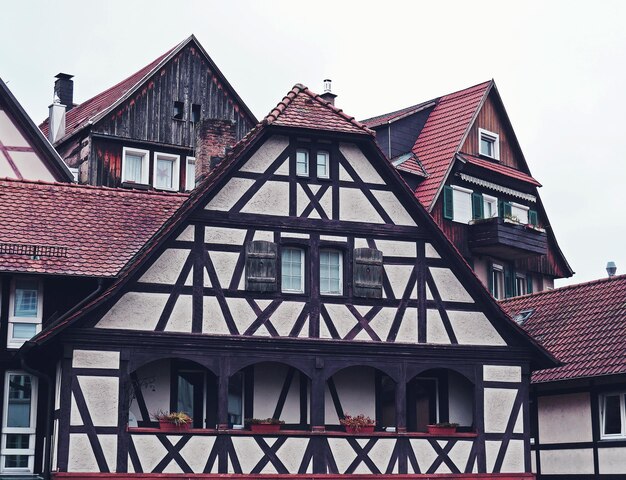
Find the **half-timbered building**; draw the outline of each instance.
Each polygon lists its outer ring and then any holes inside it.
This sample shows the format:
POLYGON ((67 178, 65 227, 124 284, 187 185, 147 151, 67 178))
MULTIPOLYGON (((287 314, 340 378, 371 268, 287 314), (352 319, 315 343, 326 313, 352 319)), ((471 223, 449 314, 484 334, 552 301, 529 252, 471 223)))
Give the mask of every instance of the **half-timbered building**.
POLYGON ((101 93, 79 104, 74 103, 72 75, 61 73, 57 75, 54 89, 55 101, 50 107, 50 115, 40 126, 73 171, 79 182, 101 186, 180 191, 191 190, 195 185, 196 176, 204 175, 209 165, 196 164, 196 138, 202 132, 208 152, 204 157, 209 163, 212 156, 222 157, 226 149, 242 138, 256 123, 256 119, 195 37, 191 36, 129 77, 101 93))
POLYGON ((621 275, 504 301, 502 305, 524 328, 562 361, 562 366, 533 373, 531 389, 531 432, 533 440, 533 470, 540 479, 608 479, 625 478, 626 472, 626 275, 621 275))
POLYGON ((47 419, 40 453, 55 478, 349 478, 361 475, 406 478, 488 478, 511 479, 531 478, 528 392, 531 370, 556 366, 554 359, 506 316, 379 149, 370 130, 301 85, 295 86, 270 114, 244 138, 157 229, 104 290, 49 324, 19 351, 25 365, 55 386, 48 392, 54 411, 47 419), (158 411, 185 411, 193 418, 191 430, 170 432, 159 429, 153 415, 158 411), (339 424, 346 414, 371 416, 376 422, 375 433, 346 433, 339 424), (285 422, 280 433, 256 434, 246 429, 246 419, 272 417, 285 422), (458 433, 443 435, 427 434, 427 425, 439 422, 458 422, 458 433))
POLYGON ((538 192, 539 182, 532 177, 493 79, 478 85, 393 112, 365 120, 364 124, 376 131, 376 141, 389 160, 412 188, 416 197, 435 219, 438 224, 459 250, 494 297, 498 299, 540 291, 554 286, 554 279, 570 277, 573 273, 560 249, 538 192))

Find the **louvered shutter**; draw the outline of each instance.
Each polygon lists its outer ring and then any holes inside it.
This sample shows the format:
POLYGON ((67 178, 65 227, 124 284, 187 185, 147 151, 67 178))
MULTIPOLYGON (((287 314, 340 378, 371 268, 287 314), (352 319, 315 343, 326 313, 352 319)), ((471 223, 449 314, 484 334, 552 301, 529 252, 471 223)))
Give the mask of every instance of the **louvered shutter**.
POLYGON ((538 218, 537 211, 533 210, 529 210, 528 213, 528 223, 534 226, 538 226, 538 218))
POLYGON ((374 298, 382 298, 383 269, 383 255, 381 251, 371 248, 356 248, 353 253, 353 294, 355 297, 374 298))
POLYGON ((258 292, 272 292, 277 290, 277 253, 278 251, 277 244, 272 242, 259 240, 246 243, 246 290, 258 292))
POLYGON ((445 219, 452 220, 453 218, 453 189, 449 186, 444 186, 443 191, 444 196, 443 197, 443 216, 445 219))
POLYGON ((481 219, 484 217, 483 208, 483 197, 481 193, 472 193, 472 220, 481 219))
POLYGON ((533 286, 532 275, 529 273, 527 273, 526 280, 527 284, 526 293, 528 294, 532 294, 533 292, 533 286))
POLYGON ((499 213, 501 218, 511 217, 512 213, 512 207, 510 202, 502 201, 499 204, 500 213, 499 211, 499 213))
POLYGON ((510 298, 515 296, 515 274, 514 270, 511 266, 505 265, 504 268, 505 297, 506 298, 510 298))

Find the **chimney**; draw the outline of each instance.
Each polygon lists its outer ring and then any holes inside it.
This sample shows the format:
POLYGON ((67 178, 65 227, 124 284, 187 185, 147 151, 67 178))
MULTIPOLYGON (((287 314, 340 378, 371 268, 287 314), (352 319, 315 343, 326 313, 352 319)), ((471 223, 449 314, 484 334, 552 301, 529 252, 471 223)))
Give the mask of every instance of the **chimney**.
POLYGON ((228 150, 237 142, 236 133, 236 123, 231 120, 221 119, 205 119, 196 125, 196 182, 207 175, 213 168, 215 168, 224 157, 228 150))
POLYGON ((332 93, 331 88, 331 84, 332 80, 328 79, 324 79, 324 90, 320 97, 324 100, 328 102, 333 105, 335 104, 335 99, 337 95, 332 93))
POLYGON ((55 95, 53 103, 49 107, 49 141, 53 144, 65 135, 65 122, 66 106, 60 103, 59 96, 55 95))
POLYGON ((617 267, 616 268, 616 264, 614 261, 610 261, 607 263, 606 270, 609 277, 610 278, 616 275, 617 267))
POLYGON ((56 80, 54 86, 54 95, 59 98, 61 104, 66 106, 66 111, 70 111, 74 107, 73 100, 73 75, 62 73, 60 73, 55 76, 56 80))

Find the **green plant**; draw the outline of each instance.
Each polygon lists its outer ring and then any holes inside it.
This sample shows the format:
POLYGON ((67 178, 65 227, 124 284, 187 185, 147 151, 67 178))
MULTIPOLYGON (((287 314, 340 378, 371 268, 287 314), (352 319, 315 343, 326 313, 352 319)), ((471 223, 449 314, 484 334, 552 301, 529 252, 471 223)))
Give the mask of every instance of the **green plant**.
POLYGON ((192 419, 189 415, 184 412, 168 412, 160 410, 152 414, 152 417, 156 420, 160 422, 167 422, 172 423, 177 426, 185 425, 191 423, 192 419))
POLYGON ((245 419, 245 423, 246 425, 257 424, 281 425, 285 423, 284 421, 274 418, 259 419, 255 418, 250 418, 252 419, 245 419))
POLYGON ((376 422, 368 416, 361 414, 354 416, 352 416, 346 413, 340 421, 341 425, 348 427, 353 428, 358 432, 363 427, 375 426, 376 422))

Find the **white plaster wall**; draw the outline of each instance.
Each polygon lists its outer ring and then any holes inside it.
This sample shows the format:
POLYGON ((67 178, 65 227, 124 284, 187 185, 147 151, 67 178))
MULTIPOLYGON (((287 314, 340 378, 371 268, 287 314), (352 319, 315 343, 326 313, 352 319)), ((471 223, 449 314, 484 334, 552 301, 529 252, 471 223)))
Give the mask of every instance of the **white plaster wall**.
POLYGON ((539 440, 541 444, 575 442, 585 442, 592 441, 591 410, 589 393, 584 392, 572 394, 538 397, 538 418, 539 440))
POLYGON ((354 169, 361 179, 363 181, 367 183, 384 184, 384 181, 377 172, 375 167, 370 162, 360 149, 359 147, 353 144, 341 143, 339 149, 348 162, 354 169))
POLYGON ((369 322, 370 326, 379 337, 384 341, 386 340, 390 330, 397 311, 397 308, 385 307, 369 322))
MULTIPOLYGON (((139 368, 136 372, 139 383, 144 384, 142 387, 142 393, 148 413, 151 414, 159 410, 165 410, 169 411, 170 405, 170 360, 162 359, 148 364, 139 368)), ((134 398, 129 409, 138 421, 142 419, 137 400, 134 398)))
MULTIPOLYGON (((426 465, 430 466, 435 461, 438 456, 434 449, 426 439, 416 439, 412 438, 409 440, 413 451, 414 452, 419 466, 426 465)), ((409 461, 409 471, 411 471, 411 466, 409 461)))
POLYGON ((267 181, 263 185, 259 190, 246 204, 241 210, 242 213, 247 213, 282 216, 287 216, 289 212, 289 185, 287 182, 267 181))
MULTIPOLYGON (((133 435, 132 437, 138 456, 141 460, 142 468, 144 472, 151 472, 159 463, 168 452, 156 436, 150 435, 133 435)), ((176 443, 176 439, 174 438, 174 444, 176 443)), ((129 467, 131 464, 129 461, 129 467)))
POLYGON ((178 278, 185 262, 190 253, 190 250, 184 249, 166 249, 159 257, 149 268, 139 280, 142 283, 152 283, 173 285, 178 278))
POLYGON ((178 241, 194 241, 194 233, 195 227, 192 225, 190 225, 185 228, 177 238, 178 241))
POLYGON ((482 257, 474 257, 473 268, 474 272, 480 280, 482 284, 486 287, 488 287, 488 276, 489 268, 487 260, 482 257))
MULTIPOLYGON (((331 304, 327 303, 325 306, 329 314, 331 320, 341 338, 344 338, 351 329, 356 325, 357 321, 355 318, 345 305, 337 304, 331 304)), ((331 338, 329 331, 325 329, 325 336, 321 338, 331 338)), ((320 315, 320 327, 326 324, 320 315)), ((321 335, 321 329, 320 331, 320 337, 321 335)))
POLYGON ((117 426, 118 420, 119 379, 115 377, 91 376, 76 376, 83 394, 87 408, 90 414, 94 426, 117 426))
POLYGON ((593 449, 572 449, 570 450, 545 450, 540 452, 541 473, 545 475, 552 474, 558 474, 562 475, 573 474, 594 474, 593 449))
MULTIPOLYGON (((212 449, 216 439, 214 436, 201 436, 197 435, 192 437, 180 451, 181 455, 185 460, 194 473, 203 473, 207 458, 212 449)), ((217 461, 214 465, 214 470, 217 470, 217 461)))
POLYGON ((225 335, 229 334, 229 330, 227 326, 217 299, 216 297, 205 296, 203 300, 203 322, 202 333, 207 334, 220 334, 225 335))
POLYGON ((427 316, 426 339, 427 343, 440 344, 451 344, 451 342, 447 332, 443 324, 440 313, 437 310, 427 309, 427 316))
POLYGON ((441 297, 443 301, 462 302, 473 303, 473 299, 465 289, 461 283, 450 269, 431 267, 429 269, 441 297))
POLYGON ((450 421, 458 423, 462 426, 471 426, 473 422, 473 413, 474 393, 472 384, 467 381, 463 376, 453 371, 449 371, 448 383, 449 401, 449 415, 450 421))
MULTIPOLYGON (((288 370, 286 365, 275 363, 264 363, 254 366, 254 394, 253 409, 255 418, 269 418, 273 416, 288 370)), ((280 419, 288 423, 300 423, 300 397, 299 393, 300 383, 300 374, 296 371, 294 374, 286 400, 282 411, 280 419)))
POLYGON ((520 366, 489 365, 483 365, 483 380, 486 381, 509 382, 521 382, 522 378, 521 375, 522 371, 520 366))
POLYGON ((376 247, 383 252, 383 256, 395 256, 412 258, 416 258, 417 254, 416 244, 413 242, 390 240, 384 240, 376 239, 376 247))
POLYGON ((396 342, 407 343, 417 343, 418 338, 417 317, 417 308, 406 308, 406 309, 402 318, 401 324, 396 337, 396 342))
POLYGON ((192 295, 180 295, 177 300, 171 313, 170 317, 164 331, 191 333, 192 329, 192 295))
POLYGON ((272 324, 280 336, 288 336, 305 304, 301 302, 291 302, 285 301, 278 307, 270 319, 272 324))
POLYGON ((340 206, 339 210, 340 216, 340 220, 345 221, 351 221, 371 223, 385 223, 380 216, 360 189, 344 187, 340 188, 339 201, 340 206))
POLYGON ((425 243, 425 256, 428 258, 441 258, 439 254, 435 248, 429 243, 425 243))
MULTIPOLYGON (((384 270, 388 278, 394 294, 397 299, 403 298, 406 289, 412 272, 414 267, 410 265, 384 265, 384 270)), ((410 298, 415 299, 417 298, 417 288, 416 286, 411 290, 410 298)))
POLYGON ((372 190, 371 192, 391 219, 395 225, 410 226, 416 226, 416 223, 393 192, 388 191, 372 190))
POLYGON ((288 145, 288 137, 275 135, 266 140, 250 158, 240 169, 240 171, 245 172, 261 173, 265 172, 268 168, 280 155, 288 145))
POLYGON ((626 474, 626 446, 619 448, 602 448, 598 449, 599 471, 600 474, 626 474))
POLYGON ((100 471, 92 448, 88 438, 87 434, 70 434, 68 458, 68 472, 98 472, 100 471))
POLYGON ((233 245, 243 245, 247 231, 244 229, 239 229, 209 226, 205 228, 205 237, 204 241, 207 243, 219 243, 233 245))
MULTIPOLYGON (((500 472, 503 473, 521 473, 525 471, 524 460, 524 444, 522 440, 511 440, 505 454, 500 472)), ((501 445, 501 441, 485 441, 485 448, 487 472, 493 472, 494 467, 499 451, 501 445)))
POLYGON ((168 294, 163 294, 132 292, 128 292, 121 297, 117 302, 103 317, 96 326, 96 328, 106 328, 136 330, 154 330, 168 297, 168 294))
POLYGON ((54 182, 55 178, 38 156, 38 155, 33 152, 20 152, 12 151, 10 154, 12 159, 21 175, 26 179, 38 180, 50 182, 54 182))
POLYGON ((204 209, 213 210, 226 211, 230 210, 243 194, 245 192, 249 190, 255 181, 251 179, 231 178, 222 188, 208 203, 204 209))
POLYGON ((257 316, 248 303, 245 298, 228 298, 227 302, 230 312, 238 330, 239 334, 243 334, 251 324, 257 317, 257 316))
MULTIPOLYGON (((243 473, 250 473, 257 464, 263 458, 264 454, 256 442, 253 437, 232 437, 232 442, 243 473)), ((274 467, 270 463, 262 473, 277 473, 274 467)), ((229 458, 228 473, 235 473, 232 463, 229 458)), ((269 441, 273 443, 271 438, 269 441)))
POLYGON ((474 345, 498 345, 503 346, 507 344, 498 333, 484 314, 480 312, 448 311, 448 316, 453 329, 457 338, 459 344, 474 345))
POLYGON ((486 433, 504 433, 508 422, 517 393, 517 389, 484 388, 484 421, 486 433))
MULTIPOLYGON (((332 377, 337 391, 338 396, 344 412, 351 415, 357 415, 362 413, 375 419, 375 382, 374 384, 375 373, 374 369, 369 367, 350 367, 338 372, 332 377)), ((325 423, 335 425, 339 424, 339 420, 328 387, 326 387, 325 406, 325 423)))
POLYGON ((226 252, 210 251, 209 255, 215 269, 220 285, 224 289, 228 289, 230 283, 239 257, 239 253, 233 252, 226 252))
POLYGON ((120 356, 119 352, 111 351, 85 350, 76 349, 73 351, 72 366, 74 368, 94 368, 119 369, 120 356))
POLYGON ((277 453, 278 457, 290 473, 298 472, 299 467, 302 460, 309 440, 307 438, 289 437, 277 453))

